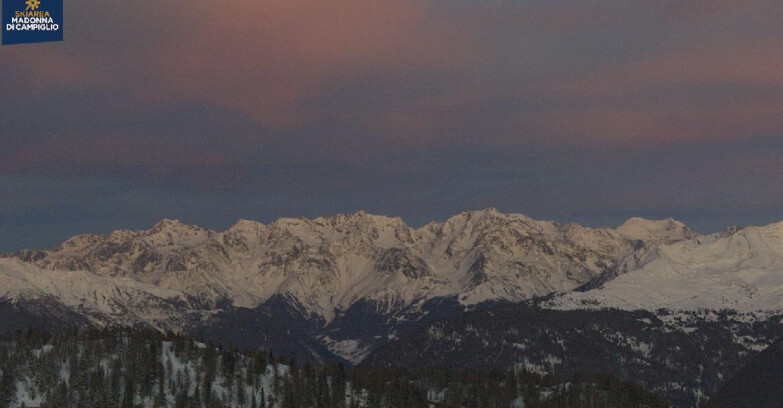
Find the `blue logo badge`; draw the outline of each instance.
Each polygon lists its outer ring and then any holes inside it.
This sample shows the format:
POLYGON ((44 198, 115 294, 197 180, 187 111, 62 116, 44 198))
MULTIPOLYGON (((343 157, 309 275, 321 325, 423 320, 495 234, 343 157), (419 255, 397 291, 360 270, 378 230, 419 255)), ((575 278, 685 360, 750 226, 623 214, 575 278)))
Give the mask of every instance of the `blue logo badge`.
POLYGON ((59 41, 63 41, 63 0, 2 0, 2 45, 59 41))

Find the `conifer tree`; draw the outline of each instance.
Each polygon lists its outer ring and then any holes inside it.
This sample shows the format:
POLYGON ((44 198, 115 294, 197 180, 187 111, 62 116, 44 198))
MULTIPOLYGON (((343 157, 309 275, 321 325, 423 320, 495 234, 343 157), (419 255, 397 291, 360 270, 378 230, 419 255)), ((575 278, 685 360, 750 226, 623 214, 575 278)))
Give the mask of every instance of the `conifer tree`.
POLYGON ((245 386, 243 381, 236 381, 236 394, 237 406, 241 408, 242 407, 244 406, 246 400, 245 391, 245 386))
POLYGON ((189 402, 190 408, 201 408, 202 404, 201 403, 201 393, 199 385, 196 385, 195 391, 191 397, 190 396, 189 402))
POLYGON ((2 372, 2 379, 0 379, 0 407, 4 408, 9 407, 12 403, 14 399, 16 392, 16 382, 14 377, 11 371, 10 367, 3 367, 2 372))

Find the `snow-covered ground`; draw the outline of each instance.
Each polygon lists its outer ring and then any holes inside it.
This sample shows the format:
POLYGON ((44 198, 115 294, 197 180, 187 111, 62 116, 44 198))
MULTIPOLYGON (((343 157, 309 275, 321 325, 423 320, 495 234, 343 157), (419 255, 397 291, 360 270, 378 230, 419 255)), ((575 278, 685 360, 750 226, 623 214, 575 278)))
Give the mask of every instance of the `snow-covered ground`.
POLYGON ((626 310, 643 309, 649 310, 666 309, 672 310, 729 309, 742 312, 775 311, 783 310, 783 222, 761 227, 749 227, 728 235, 720 234, 653 248, 639 257, 634 268, 596 289, 584 292, 569 292, 555 298, 549 305, 561 309, 612 307, 626 310))

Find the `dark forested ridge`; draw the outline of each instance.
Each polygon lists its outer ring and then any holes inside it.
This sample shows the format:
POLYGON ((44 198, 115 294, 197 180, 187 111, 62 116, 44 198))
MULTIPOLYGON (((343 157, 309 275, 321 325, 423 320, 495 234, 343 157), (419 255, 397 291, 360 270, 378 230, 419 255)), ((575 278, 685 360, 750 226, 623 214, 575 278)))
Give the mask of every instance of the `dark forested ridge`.
POLYGON ((460 369, 464 368, 523 367, 533 371, 553 374, 561 378, 570 378, 577 372, 606 372, 642 385, 675 406, 690 408, 702 405, 729 378, 769 344, 783 335, 780 315, 764 321, 745 320, 743 316, 731 311, 712 311, 675 313, 669 312, 625 311, 610 309, 588 310, 552 310, 521 304, 464 314, 456 319, 438 321, 424 329, 394 341, 371 354, 362 364, 369 366, 386 366, 401 365, 460 369), (747 339, 758 339, 760 343, 746 343, 747 339))
POLYGON ((706 408, 783 408, 783 340, 779 340, 761 353, 726 383, 711 399, 706 408))
POLYGON ((488 369, 484 370, 452 370, 396 367, 365 369, 348 369, 339 364, 321 365, 303 364, 262 351, 244 353, 189 339, 148 331, 82 331, 68 330, 49 335, 35 329, 4 336, 0 341, 0 407, 78 407, 115 408, 148 407, 185 408, 239 407, 256 408, 351 408, 464 407, 487 408, 513 407, 544 408, 658 408, 666 405, 638 386, 604 375, 578 374, 566 381, 521 370, 488 369))

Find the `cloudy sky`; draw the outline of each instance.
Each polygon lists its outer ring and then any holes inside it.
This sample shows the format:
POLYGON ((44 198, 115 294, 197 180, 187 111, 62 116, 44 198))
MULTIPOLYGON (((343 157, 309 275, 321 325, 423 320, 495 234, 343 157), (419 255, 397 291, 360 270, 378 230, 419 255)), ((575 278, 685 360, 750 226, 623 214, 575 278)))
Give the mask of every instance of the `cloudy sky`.
POLYGON ((279 217, 315 216, 363 210, 402 217, 414 226, 464 210, 491 207, 547 219, 613 226, 634 215, 652 218, 675 217, 704 232, 732 225, 765 224, 783 218, 783 2, 735 0, 686 1, 677 0, 351 1, 104 1, 66 1, 65 42, 0 47, 0 251, 53 245, 73 234, 146 227, 165 217, 222 230, 241 217, 267 222, 279 217))

